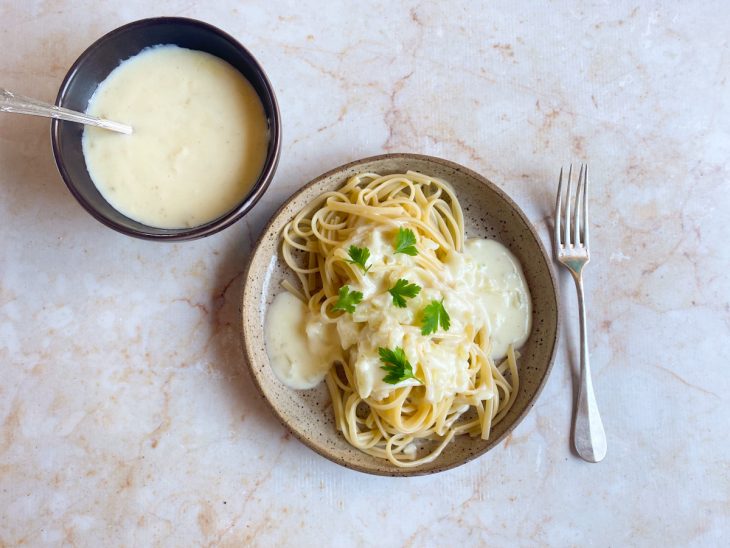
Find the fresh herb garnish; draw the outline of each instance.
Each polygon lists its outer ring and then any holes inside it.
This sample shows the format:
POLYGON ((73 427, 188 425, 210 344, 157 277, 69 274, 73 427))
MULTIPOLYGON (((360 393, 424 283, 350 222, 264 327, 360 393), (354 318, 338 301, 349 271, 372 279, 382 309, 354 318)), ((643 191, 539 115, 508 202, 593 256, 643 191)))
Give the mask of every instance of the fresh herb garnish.
POLYGON ((450 318, 443 305, 443 299, 440 301, 433 300, 430 304, 426 306, 423 312, 423 320, 421 332, 423 336, 436 332, 439 326, 446 331, 448 331, 450 324, 450 318))
POLYGON ((367 262, 370 256, 370 251, 367 247, 362 248, 352 245, 348 248, 348 254, 351 260, 347 261, 361 267, 366 274, 370 267, 366 265, 366 261, 367 262))
POLYGON ((416 237, 413 231, 410 229, 399 228, 395 241, 395 253, 403 253, 410 256, 414 256, 418 254, 418 252, 415 246, 416 242, 416 237))
POLYGON ((405 308, 406 306, 405 298, 412 298, 418 295, 421 290, 421 287, 414 283, 410 283, 405 279, 399 279, 392 288, 387 291, 392 295, 393 303, 396 307, 405 308))
POLYGON ((379 347, 380 360, 387 365, 380 367, 388 373, 383 379, 384 382, 391 384, 396 384, 409 378, 414 379, 423 384, 421 380, 414 376, 412 367, 405 355, 403 348, 397 346, 394 351, 387 348, 379 347))
POLYGON ((338 300, 332 309, 333 311, 342 310, 349 313, 353 313, 356 305, 362 301, 363 295, 360 291, 350 291, 349 287, 346 285, 340 288, 338 294, 338 300))

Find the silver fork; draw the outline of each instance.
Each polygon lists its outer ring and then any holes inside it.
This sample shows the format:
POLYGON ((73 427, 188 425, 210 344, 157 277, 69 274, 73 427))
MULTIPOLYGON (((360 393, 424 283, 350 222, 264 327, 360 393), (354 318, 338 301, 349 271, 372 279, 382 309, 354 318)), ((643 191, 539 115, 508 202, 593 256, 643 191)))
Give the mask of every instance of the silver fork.
POLYGON ((561 168, 555 209, 554 230, 554 246, 556 259, 570 271, 575 282, 578 296, 580 327, 580 386, 576 404, 573 437, 574 445, 577 452, 584 460, 595 463, 601 461, 605 456, 607 448, 606 437, 594 393, 590 369, 587 336, 587 328, 582 274, 584 266, 589 262, 589 232, 587 198, 587 165, 581 165, 574 202, 573 226, 571 228, 571 203, 572 163, 567 176, 567 189, 564 199, 562 194, 563 180, 563 169, 561 168), (565 201, 564 214, 561 210, 565 201))

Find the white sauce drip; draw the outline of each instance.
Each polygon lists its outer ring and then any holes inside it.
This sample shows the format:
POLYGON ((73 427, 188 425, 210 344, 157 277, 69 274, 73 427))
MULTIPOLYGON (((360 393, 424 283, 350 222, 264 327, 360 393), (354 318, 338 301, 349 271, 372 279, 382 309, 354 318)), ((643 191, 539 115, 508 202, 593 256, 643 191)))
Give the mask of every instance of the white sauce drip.
POLYGON ((272 368, 279 379, 286 385, 295 389, 311 389, 322 381, 333 363, 339 356, 337 339, 333 324, 327 325, 312 319, 305 304, 291 293, 283 292, 276 296, 268 311, 265 322, 265 344, 272 368))
POLYGON ((116 209, 125 215, 146 225, 163 228, 183 228, 203 224, 225 214, 242 200, 256 181, 264 165, 268 140, 267 124, 263 106, 254 89, 242 74, 225 61, 207 53, 166 45, 146 49, 120 64, 99 86, 90 100, 86 113, 130 124, 134 131, 132 135, 124 135, 89 126, 85 127, 82 140, 83 153, 90 176, 103 197, 116 209))
POLYGON ((477 291, 481 305, 489 319, 492 348, 491 357, 497 361, 506 357, 508 346, 521 347, 526 341, 531 329, 531 301, 528 288, 520 264, 511 252, 503 245, 495 240, 485 239, 473 239, 465 242, 464 254, 472 259, 482 273, 482 283, 477 291))

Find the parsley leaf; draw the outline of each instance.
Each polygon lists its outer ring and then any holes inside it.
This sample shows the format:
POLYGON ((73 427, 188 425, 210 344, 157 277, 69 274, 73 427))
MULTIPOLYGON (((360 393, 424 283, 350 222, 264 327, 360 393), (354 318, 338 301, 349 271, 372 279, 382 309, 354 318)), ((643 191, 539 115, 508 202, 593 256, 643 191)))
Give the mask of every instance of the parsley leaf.
POLYGON ((414 233, 411 229, 405 229, 401 227, 398 231, 395 241, 395 253, 403 253, 410 256, 414 256, 418 254, 418 252, 415 246, 416 242, 416 237, 414 233))
POLYGON ((421 332, 423 336, 436 332, 439 326, 446 331, 448 331, 450 324, 450 318, 443 305, 443 298, 440 302, 433 300, 430 304, 425 307, 423 314, 423 320, 421 332))
POLYGON ((348 254, 351 260, 347 261, 361 267, 366 274, 370 267, 366 267, 366 263, 370 256, 370 251, 367 247, 362 248, 352 245, 348 248, 348 254))
POLYGON ((331 311, 342 310, 349 313, 353 313, 356 305, 362 301, 363 295, 360 291, 350 291, 349 287, 346 284, 339 289, 338 299, 331 311))
POLYGON ((383 379, 384 382, 391 384, 396 384, 409 378, 415 379, 422 384, 424 383, 414 375, 412 367, 405 355, 403 348, 397 346, 394 351, 387 348, 379 347, 380 360, 386 365, 380 367, 388 373, 383 379))
POLYGON ((412 298, 418 295, 421 290, 421 287, 414 283, 410 283, 405 279, 399 279, 392 288, 387 291, 393 296, 393 303, 396 307, 405 308, 406 304, 405 298, 412 298))

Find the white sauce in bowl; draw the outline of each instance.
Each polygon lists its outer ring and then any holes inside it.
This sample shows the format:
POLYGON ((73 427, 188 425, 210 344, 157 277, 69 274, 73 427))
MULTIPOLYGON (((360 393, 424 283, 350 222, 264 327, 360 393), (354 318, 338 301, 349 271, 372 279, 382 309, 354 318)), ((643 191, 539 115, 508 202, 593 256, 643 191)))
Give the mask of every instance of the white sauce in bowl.
POLYGON ((183 228, 201 225, 225 214, 241 202, 259 177, 265 161, 268 142, 267 122, 262 104, 255 90, 242 74, 228 63, 210 54, 169 45, 162 45, 147 49, 120 64, 99 86, 90 100, 87 113, 129 124, 135 130, 130 136, 88 126, 84 129, 82 144, 86 165, 92 180, 104 198, 116 209, 130 218, 150 226, 162 228, 183 228))

